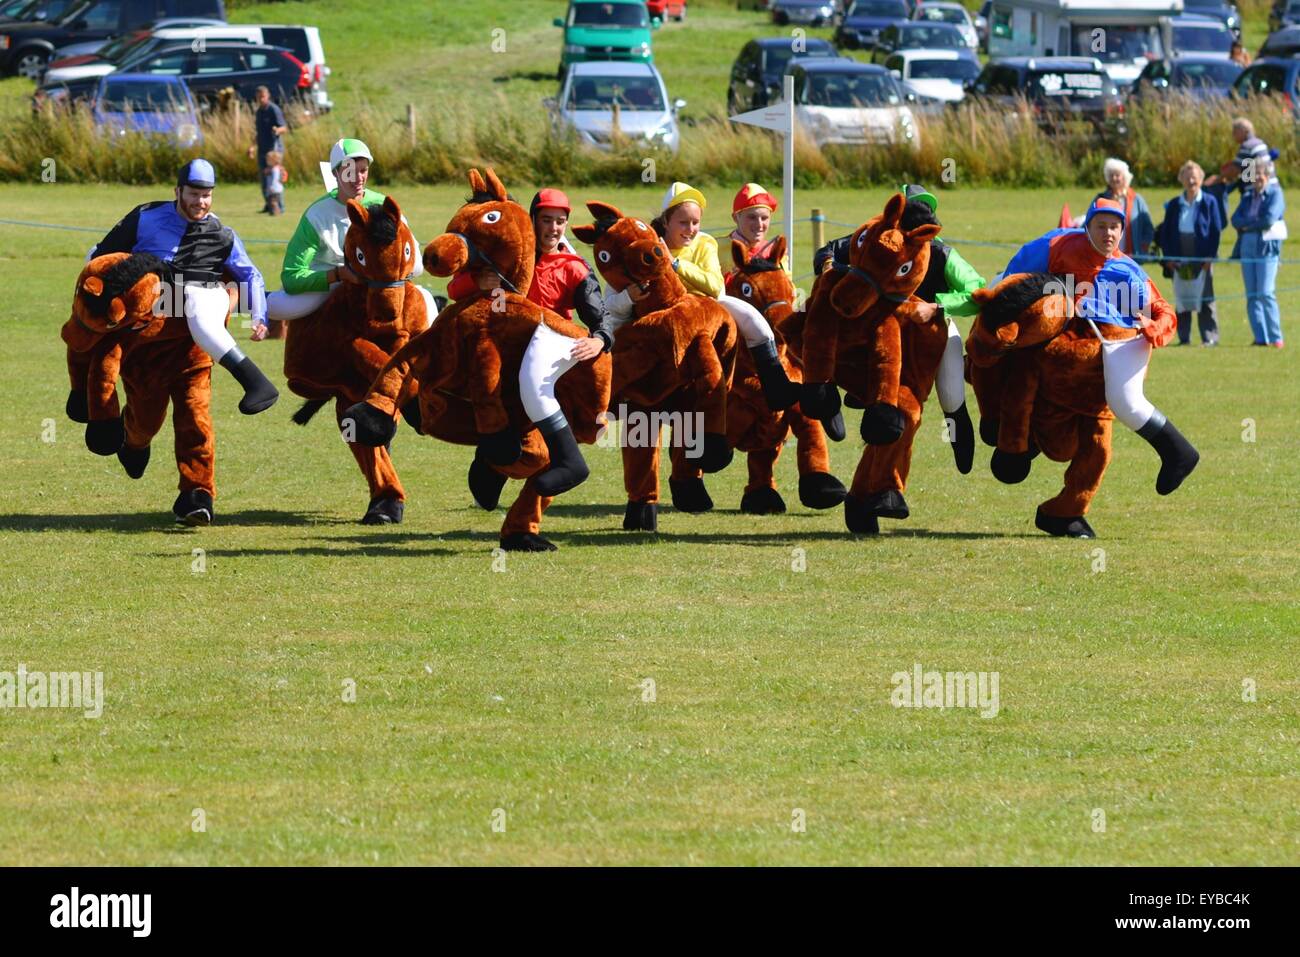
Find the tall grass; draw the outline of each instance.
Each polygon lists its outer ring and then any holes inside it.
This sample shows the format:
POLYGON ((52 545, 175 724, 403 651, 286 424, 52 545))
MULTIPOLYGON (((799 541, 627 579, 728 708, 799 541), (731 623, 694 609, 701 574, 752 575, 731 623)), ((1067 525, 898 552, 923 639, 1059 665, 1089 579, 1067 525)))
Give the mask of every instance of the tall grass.
MULTIPOLYGON (((938 185, 1081 186, 1099 183, 1102 159, 1111 154, 1128 159, 1139 185, 1172 183, 1181 164, 1191 157, 1212 172, 1234 154, 1230 123, 1239 112, 1252 118, 1261 137, 1280 150, 1283 171, 1297 158, 1293 118, 1285 103, 1272 99, 1196 101, 1176 95, 1127 104, 1128 135, 1102 135, 1085 126, 1053 130, 1039 127, 1026 106, 1011 110, 972 103, 917 118, 918 145, 821 148, 802 136, 796 144, 797 180, 802 187, 857 187, 915 179, 938 185)), ((682 128, 682 150, 677 156, 628 139, 603 152, 555 133, 544 110, 500 95, 443 103, 417 118, 415 130, 383 108, 363 106, 346 129, 333 115, 298 126, 288 136, 285 163, 292 177, 314 180, 332 142, 343 134, 364 138, 374 154, 376 182, 459 182, 469 166, 493 165, 508 182, 625 185, 642 181, 680 179, 704 185, 780 180, 780 141, 765 131, 734 125, 714 114, 682 128)), ((60 181, 146 183, 170 181, 176 167, 199 149, 183 152, 166 142, 134 136, 110 140, 99 134, 86 111, 45 110, 0 129, 0 181, 38 180, 52 159, 60 181)), ((252 118, 246 106, 214 112, 204 118, 202 155, 214 162, 222 181, 252 181, 257 168, 246 152, 252 137, 252 118)))

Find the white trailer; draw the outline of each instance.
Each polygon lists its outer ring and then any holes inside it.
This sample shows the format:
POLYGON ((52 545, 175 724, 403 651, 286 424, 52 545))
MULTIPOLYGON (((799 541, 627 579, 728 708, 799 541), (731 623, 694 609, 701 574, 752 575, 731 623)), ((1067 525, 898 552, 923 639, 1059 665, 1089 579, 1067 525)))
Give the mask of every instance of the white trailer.
POLYGON ((1171 49, 1172 31, 1169 18, 1183 14, 1183 0, 993 0, 989 15, 989 56, 994 57, 1025 56, 1086 56, 1100 59, 1117 85, 1124 86, 1132 83, 1150 59, 1166 56, 1171 49))

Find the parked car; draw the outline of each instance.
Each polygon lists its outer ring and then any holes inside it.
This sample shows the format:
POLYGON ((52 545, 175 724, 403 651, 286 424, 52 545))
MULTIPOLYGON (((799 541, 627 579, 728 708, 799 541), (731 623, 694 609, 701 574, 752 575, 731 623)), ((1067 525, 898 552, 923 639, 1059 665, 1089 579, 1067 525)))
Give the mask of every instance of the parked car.
POLYGON ((687 0, 646 0, 646 7, 652 19, 656 17, 663 21, 670 19, 680 22, 685 21, 687 0))
POLYGON ((84 2, 84 0, 9 0, 0 5, 0 24, 12 22, 28 22, 54 20, 60 17, 74 6, 84 2))
POLYGON ((1194 15, 1171 18, 1173 55, 1190 54, 1216 54, 1228 59, 1235 37, 1225 24, 1216 18, 1194 15))
POLYGON ((779 25, 802 24, 814 26, 830 25, 836 13, 836 5, 834 0, 771 0, 770 6, 773 23, 779 25))
MULTIPOLYGON (((286 49, 231 41, 209 42, 201 52, 193 49, 192 42, 183 42, 156 50, 147 57, 131 65, 131 72, 183 77, 201 109, 210 109, 219 104, 225 89, 233 89, 236 95, 248 102, 254 101, 256 88, 261 85, 268 86, 273 99, 285 107, 286 116, 300 116, 299 112, 288 109, 288 104, 297 101, 303 104, 305 111, 314 112, 312 97, 314 80, 306 65, 286 49)), ((90 78, 58 84, 46 84, 39 88, 35 97, 37 107, 46 100, 72 102, 91 99, 101 78, 90 78)))
POLYGON ((1229 59, 1217 55, 1197 54, 1187 54, 1150 62, 1135 82, 1131 96, 1146 96, 1177 92, 1199 99, 1214 99, 1230 95, 1233 84, 1242 72, 1242 67, 1229 59))
POLYGON ((819 145, 840 144, 889 144, 901 142, 919 143, 919 135, 907 97, 896 79, 885 68, 845 58, 797 58, 789 65, 793 79, 796 124, 819 145))
POLYGON ((163 17, 199 16, 225 21, 224 0, 94 0, 71 8, 56 20, 5 25, 0 29, 0 74, 17 74, 35 79, 39 77, 56 49, 74 42, 105 40, 146 28, 163 17))
POLYGON ((792 37, 769 37, 749 41, 743 48, 732 66, 728 91, 728 111, 734 113, 756 109, 781 100, 783 96, 783 76, 792 57, 836 57, 836 51, 828 41, 812 38, 803 40, 801 51, 796 54, 792 37))
POLYGON ((682 99, 670 102, 661 76, 653 64, 591 61, 573 64, 566 73, 557 98, 545 100, 556 133, 572 130, 581 142, 603 149, 610 149, 614 135, 614 106, 618 105, 618 126, 621 134, 632 140, 643 140, 676 153, 680 145, 680 134, 676 115, 687 103, 682 99))
POLYGON ((979 42, 979 50, 988 53, 989 25, 991 14, 992 0, 984 0, 974 18, 974 22, 979 42))
POLYGON ((1276 2, 1270 11, 1268 25, 1271 32, 1295 25, 1300 24, 1300 0, 1283 0, 1283 2, 1276 2))
POLYGON ((92 118, 97 130, 114 141, 133 135, 157 136, 170 140, 183 149, 202 144, 202 139, 197 106, 188 86, 180 76, 125 73, 101 78, 93 103, 92 118))
POLYGON ((890 26, 907 20, 910 7, 902 0, 853 0, 848 4, 834 35, 834 42, 838 47, 852 49, 869 49, 875 45, 881 31, 890 26))
POLYGON ((956 26, 948 23, 922 23, 909 21, 888 27, 881 31, 879 38, 871 53, 871 63, 882 64, 889 55, 907 49, 951 49, 960 51, 974 62, 978 62, 975 54, 966 44, 965 39, 956 26))
POLYGON ((1126 132, 1123 103, 1118 87, 1100 60, 1093 58, 1061 57, 1007 57, 989 61, 967 91, 969 96, 1010 109, 1017 109, 1022 98, 1043 128, 1052 129, 1072 121, 1086 121, 1098 129, 1122 134, 1126 132))
POLYGON ((1265 57, 1261 56, 1242 72, 1233 85, 1233 95, 1243 98, 1255 96, 1281 95, 1296 115, 1300 120, 1300 58, 1265 57))
POLYGON ((1300 54, 1300 26, 1283 28, 1269 35, 1259 50, 1259 57, 1288 57, 1300 54))
POLYGON ((977 48, 979 42, 974 23, 969 13, 962 4, 953 2, 933 2, 926 0, 917 5, 911 16, 911 20, 926 23, 949 23, 956 27, 961 33, 968 47, 973 50, 977 48))
POLYGON ((588 61, 612 61, 653 62, 651 43, 652 30, 657 29, 662 21, 650 18, 643 0, 571 0, 565 18, 555 18, 552 24, 564 30, 560 71, 560 79, 569 64, 588 61))
POLYGON ((902 85, 905 92, 913 94, 920 101, 957 102, 964 98, 967 85, 977 77, 980 71, 979 65, 955 50, 916 49, 903 51, 890 55, 883 65, 902 85))
POLYGON ((1095 25, 1074 25, 1072 32, 1072 50, 1082 53, 1086 51, 1102 62, 1115 84, 1123 90, 1130 86, 1149 61, 1166 56, 1160 28, 1153 24, 1123 24, 1105 27, 1105 49, 1093 52, 1095 25))
POLYGON ((1184 12, 1188 14, 1195 14, 1211 16, 1221 21, 1233 33, 1235 37, 1240 38, 1242 22, 1241 14, 1235 3, 1225 0, 1184 0, 1184 12))
POLYGON ((93 40, 72 43, 55 49, 51 63, 72 58, 87 56, 96 56, 116 45, 166 29, 185 30, 212 26, 217 27, 226 26, 225 22, 210 18, 188 17, 176 17, 159 20, 147 29, 124 34, 110 41, 93 40))

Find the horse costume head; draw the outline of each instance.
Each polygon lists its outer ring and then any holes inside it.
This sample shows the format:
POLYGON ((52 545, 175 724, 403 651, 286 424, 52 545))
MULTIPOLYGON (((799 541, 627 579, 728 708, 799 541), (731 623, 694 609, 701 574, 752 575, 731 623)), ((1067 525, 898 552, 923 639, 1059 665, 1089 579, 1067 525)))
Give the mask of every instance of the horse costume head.
POLYGON ((1075 315, 1074 300, 1067 294, 1065 283, 1061 277, 1044 273, 1019 273, 1006 277, 994 287, 977 289, 972 297, 981 309, 978 322, 973 325, 971 332, 972 357, 976 362, 983 356, 992 357, 1003 352, 1035 346, 1053 339, 1063 331, 1075 315))
POLYGON ((843 316, 856 319, 881 302, 895 307, 907 301, 923 280, 929 263, 929 242, 940 232, 941 226, 926 223, 905 233, 899 225, 907 202, 903 194, 897 193, 889 199, 882 214, 870 220, 851 235, 848 267, 838 267, 844 274, 831 293, 831 305, 843 316))
POLYGON ((793 281, 780 264, 786 253, 786 237, 780 236, 774 243, 769 257, 754 256, 743 242, 733 238, 731 248, 733 261, 737 269, 727 280, 726 293, 749 302, 771 322, 774 318, 773 311, 782 316, 793 312, 795 296, 793 281))
POLYGON ((445 232, 427 245, 424 251, 424 266, 433 275, 447 277, 464 270, 489 270, 500 278, 505 291, 525 295, 531 285, 536 241, 532 221, 527 210, 510 198, 504 186, 490 168, 484 176, 472 168, 468 178, 473 193, 448 224, 445 232))
POLYGON ((586 205, 596 221, 592 224, 573 226, 572 233, 581 241, 593 246, 598 270, 614 292, 621 292, 633 284, 648 294, 640 311, 651 311, 667 307, 687 294, 686 289, 672 268, 672 258, 665 244, 650 224, 638 218, 625 216, 617 207, 593 200, 586 205))
POLYGON ((160 326, 166 315, 155 315, 154 306, 162 294, 161 279, 169 273, 166 264, 150 253, 114 253, 94 258, 84 267, 78 281, 71 315, 83 332, 97 336, 123 328, 142 329, 152 323, 160 326))
POLYGON ((382 205, 362 206, 355 198, 347 201, 347 210, 351 225, 345 236, 344 251, 346 261, 350 268, 372 288, 396 287, 404 284, 411 274, 420 254, 411 230, 404 221, 399 207, 392 198, 386 198, 382 205))

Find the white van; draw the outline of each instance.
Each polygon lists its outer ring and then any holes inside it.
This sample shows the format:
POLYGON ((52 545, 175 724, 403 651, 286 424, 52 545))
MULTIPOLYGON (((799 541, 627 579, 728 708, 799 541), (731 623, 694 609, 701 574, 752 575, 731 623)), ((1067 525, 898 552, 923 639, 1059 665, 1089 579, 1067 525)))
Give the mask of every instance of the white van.
POLYGON ((992 0, 988 16, 988 50, 990 57, 1037 56, 1085 56, 1100 59, 1114 82, 1122 88, 1132 83, 1150 59, 1166 57, 1173 48, 1171 18, 1183 14, 1184 0, 992 0))

